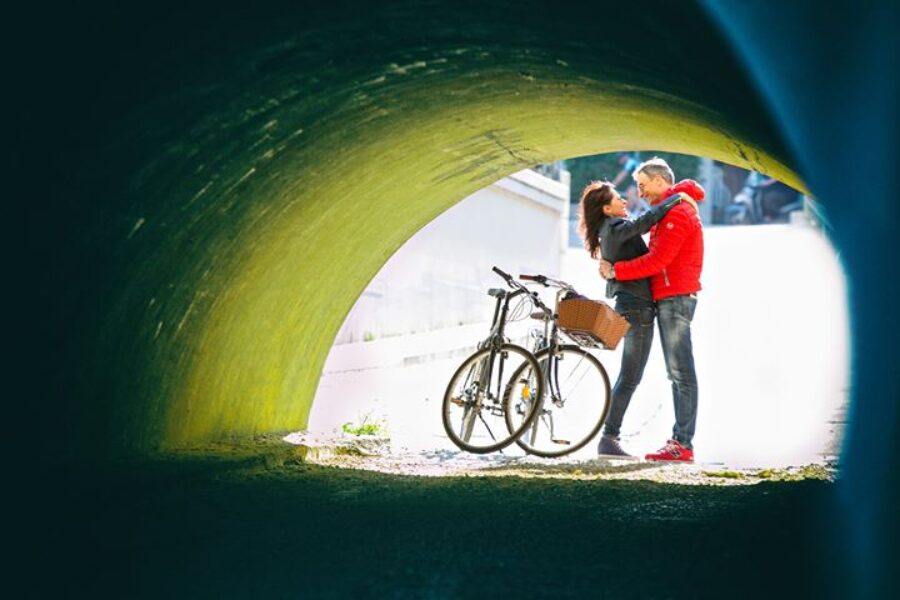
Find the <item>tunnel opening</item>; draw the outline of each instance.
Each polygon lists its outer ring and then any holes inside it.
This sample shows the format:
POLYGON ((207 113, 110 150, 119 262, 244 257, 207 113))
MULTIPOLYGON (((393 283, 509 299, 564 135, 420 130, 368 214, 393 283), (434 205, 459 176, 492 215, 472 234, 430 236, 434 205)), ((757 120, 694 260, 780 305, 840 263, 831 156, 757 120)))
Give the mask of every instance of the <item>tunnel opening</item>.
MULTIPOLYGON (((325 364, 306 430, 285 437, 288 442, 316 449, 326 461, 337 460, 328 448, 357 443, 364 453, 394 457, 385 461, 372 460, 370 468, 391 470, 391 463, 408 473, 451 474, 476 464, 488 467, 533 458, 513 444, 490 458, 467 456, 448 439, 440 420, 441 405, 449 376, 489 330, 494 300, 486 295, 488 288, 505 286, 490 270, 494 264, 515 273, 541 273, 569 281, 584 295, 613 303, 576 230, 580 189, 590 179, 617 181, 624 197, 636 199, 632 217, 642 210, 630 177, 621 177, 623 158, 635 155, 633 150, 568 160, 577 177, 574 185, 565 160, 513 174, 469 196, 424 227, 387 261, 346 317, 325 364)), ((701 297, 693 337, 702 398, 697 443, 706 448, 697 457, 707 471, 741 469, 769 470, 826 466, 834 476, 849 402, 849 324, 845 273, 829 236, 826 215, 812 198, 757 173, 700 157, 644 151, 643 158, 663 154, 684 178, 698 179, 710 192, 700 207, 706 245, 701 297), (756 186, 756 209, 773 202, 761 198, 760 190, 786 189, 793 193, 771 208, 752 225, 746 222, 746 196, 756 186), (728 175, 738 183, 728 187, 728 175)), ((665 439, 673 418, 671 393, 658 336, 622 432, 622 440, 641 456, 665 439)), ((510 327, 510 340, 533 349, 535 326, 526 309, 510 327)), ((614 384, 621 366, 622 344, 614 351, 595 351, 614 384)), ((596 459, 598 435, 589 445, 556 461, 570 466, 596 459)))

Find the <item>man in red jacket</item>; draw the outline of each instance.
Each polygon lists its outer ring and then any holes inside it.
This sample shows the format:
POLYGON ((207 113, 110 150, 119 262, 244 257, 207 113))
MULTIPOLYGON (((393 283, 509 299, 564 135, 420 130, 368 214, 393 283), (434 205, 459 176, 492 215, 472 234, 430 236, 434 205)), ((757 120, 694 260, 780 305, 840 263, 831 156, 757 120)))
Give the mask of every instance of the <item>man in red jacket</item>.
MULTIPOLYGON (((665 361, 672 388, 676 421, 672 437, 659 451, 646 455, 646 460, 693 462, 692 441, 696 424, 698 388, 691 342, 691 323, 696 307, 703 261, 703 238, 702 225, 695 203, 683 202, 672 209, 650 232, 649 253, 632 260, 611 264, 601 260, 601 273, 605 278, 625 281, 651 277, 651 294, 657 305, 657 316, 665 361)), ((705 196, 702 186, 690 179, 675 184, 673 171, 663 159, 654 158, 639 165, 633 174, 640 195, 654 205, 679 192, 684 192, 698 202, 705 196)))

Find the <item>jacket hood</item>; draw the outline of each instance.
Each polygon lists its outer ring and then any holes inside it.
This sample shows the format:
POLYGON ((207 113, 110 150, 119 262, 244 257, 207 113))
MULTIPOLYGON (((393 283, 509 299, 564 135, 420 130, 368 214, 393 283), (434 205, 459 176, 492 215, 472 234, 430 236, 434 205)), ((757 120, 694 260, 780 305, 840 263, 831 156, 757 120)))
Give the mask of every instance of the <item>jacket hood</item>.
POLYGON ((692 197, 695 201, 700 202, 705 198, 705 191, 702 186, 692 179, 685 179, 671 186, 663 195, 664 198, 683 192, 692 197))

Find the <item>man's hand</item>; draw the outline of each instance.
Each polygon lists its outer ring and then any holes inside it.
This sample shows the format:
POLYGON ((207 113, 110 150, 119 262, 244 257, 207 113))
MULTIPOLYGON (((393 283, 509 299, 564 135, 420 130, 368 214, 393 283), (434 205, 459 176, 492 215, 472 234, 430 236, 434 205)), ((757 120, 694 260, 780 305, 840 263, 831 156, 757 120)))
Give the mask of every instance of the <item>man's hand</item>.
POLYGON ((607 280, 612 279, 613 275, 612 271, 613 265, 609 262, 601 258, 599 262, 599 270, 602 277, 607 280))

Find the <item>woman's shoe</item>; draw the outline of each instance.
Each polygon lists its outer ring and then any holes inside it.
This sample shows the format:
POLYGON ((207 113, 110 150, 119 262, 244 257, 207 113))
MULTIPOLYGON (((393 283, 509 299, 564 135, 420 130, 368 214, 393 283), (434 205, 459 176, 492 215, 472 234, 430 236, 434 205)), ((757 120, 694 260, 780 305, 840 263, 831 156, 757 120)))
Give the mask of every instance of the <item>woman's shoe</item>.
POLYGON ((602 435, 598 445, 598 456, 606 458, 629 459, 635 459, 637 458, 624 451, 620 445, 618 438, 602 435))

